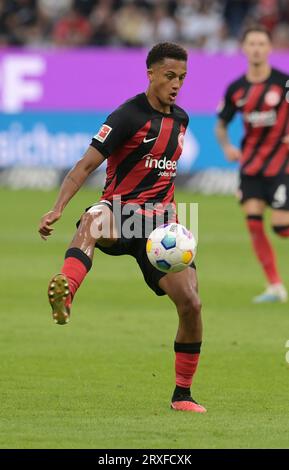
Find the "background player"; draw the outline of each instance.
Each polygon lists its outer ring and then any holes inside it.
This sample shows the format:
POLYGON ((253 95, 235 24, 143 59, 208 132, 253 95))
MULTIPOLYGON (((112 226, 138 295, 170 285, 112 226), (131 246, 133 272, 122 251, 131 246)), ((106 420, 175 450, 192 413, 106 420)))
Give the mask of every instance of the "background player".
POLYGON ((244 34, 242 43, 243 49, 248 61, 247 73, 230 84, 226 92, 224 101, 219 112, 219 118, 216 129, 218 139, 228 160, 233 161, 240 161, 240 199, 247 221, 247 225, 251 238, 254 251, 262 267, 268 283, 266 291, 252 300, 255 302, 270 302, 275 301, 286 302, 288 296, 277 268, 274 250, 264 230, 263 216, 267 205, 272 208, 271 225, 275 233, 281 237, 289 237, 289 108, 289 104, 286 100, 286 83, 289 76, 271 67, 268 60, 271 49, 271 41, 270 34, 260 25, 248 29, 244 34), (231 144, 227 132, 227 126, 238 110, 243 114, 245 133, 241 150, 231 144))
MULTIPOLYGON (((201 306, 197 291, 197 278, 194 265, 180 273, 165 274, 152 267, 147 258, 145 250, 146 237, 127 239, 120 231, 112 207, 113 196, 119 195, 123 204, 137 204, 141 207, 139 223, 143 224, 146 203, 174 204, 174 187, 175 171, 172 171, 172 161, 177 161, 181 154, 184 134, 188 123, 188 115, 174 103, 186 75, 187 52, 178 45, 170 43, 161 43, 152 48, 147 57, 147 63, 149 86, 147 91, 129 100, 111 114, 93 139, 90 146, 84 156, 66 176, 53 209, 42 217, 39 229, 40 234, 44 240, 52 233, 52 226, 61 216, 66 205, 82 185, 88 176, 93 171, 107 158, 107 178, 101 201, 95 204, 82 215, 78 229, 65 256, 65 261, 60 274, 56 275, 49 284, 49 297, 55 321, 61 325, 69 320, 70 305, 78 288, 91 267, 95 246, 111 255, 129 254, 135 257, 143 273, 146 283, 159 295, 167 294, 175 304, 179 317, 179 325, 175 342, 175 354, 176 384, 171 406, 175 410, 202 412, 207 411, 192 399, 190 391, 193 376, 196 370, 199 358, 202 336, 201 306), (149 165, 150 159, 154 161, 153 165, 149 165), (166 171, 159 171, 165 167, 166 171), (101 233, 107 232, 105 237, 101 233)), ((153 212, 151 221, 156 221, 153 212)), ((122 225, 126 218, 122 216, 122 225)))

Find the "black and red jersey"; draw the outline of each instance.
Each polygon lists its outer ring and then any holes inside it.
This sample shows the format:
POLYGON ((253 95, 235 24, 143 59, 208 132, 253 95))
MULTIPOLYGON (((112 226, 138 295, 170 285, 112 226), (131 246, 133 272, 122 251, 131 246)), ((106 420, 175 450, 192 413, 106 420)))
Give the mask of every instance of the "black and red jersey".
POLYGON ((245 75, 230 84, 226 92, 224 101, 218 114, 221 119, 229 123, 237 111, 242 113, 244 125, 245 133, 242 143, 242 147, 241 170, 242 174, 251 175, 262 174, 265 176, 274 176, 281 173, 285 173, 289 174, 289 145, 282 142, 283 137, 289 134, 289 103, 286 99, 286 95, 288 88, 286 90, 286 84, 289 78, 287 74, 273 68, 270 75, 267 80, 259 83, 252 83, 248 81, 245 75))
POLYGON ((177 167, 177 162, 182 152, 184 137, 189 118, 185 111, 174 104, 171 108, 171 113, 165 114, 153 109, 147 99, 146 94, 142 93, 134 97, 126 102, 109 115, 105 122, 92 140, 91 145, 97 149, 107 160, 107 176, 102 198, 111 201, 114 196, 121 196, 122 203, 136 203, 141 206, 147 203, 159 203, 166 204, 174 201, 174 183, 177 167))

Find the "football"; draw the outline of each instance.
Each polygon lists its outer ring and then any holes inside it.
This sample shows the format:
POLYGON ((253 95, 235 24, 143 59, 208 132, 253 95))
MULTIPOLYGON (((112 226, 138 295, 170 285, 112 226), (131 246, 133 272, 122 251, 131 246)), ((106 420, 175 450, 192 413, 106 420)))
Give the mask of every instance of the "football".
POLYGON ((169 224, 161 225, 151 232, 146 244, 146 250, 148 258, 152 265, 161 271, 169 273, 170 272, 180 272, 189 266, 195 258, 197 245, 196 239, 190 231, 182 225, 175 223, 171 223, 169 224))

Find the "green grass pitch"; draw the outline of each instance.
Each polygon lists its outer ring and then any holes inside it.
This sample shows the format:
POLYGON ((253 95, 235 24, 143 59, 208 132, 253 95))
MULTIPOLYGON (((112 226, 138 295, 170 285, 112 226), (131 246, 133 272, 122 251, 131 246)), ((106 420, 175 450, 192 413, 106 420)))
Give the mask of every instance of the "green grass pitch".
MULTIPOLYGON (((127 257, 113 258, 97 252, 93 268, 75 299, 71 322, 66 326, 54 325, 46 297, 47 283, 51 275, 59 271, 65 250, 74 232, 74 223, 84 207, 97 200, 98 194, 91 190, 82 190, 67 208, 51 239, 44 243, 36 233, 40 216, 52 206, 56 192, 10 191, 2 189, 0 193, 1 202, 0 261, 0 306, 1 316, 0 339, 0 448, 154 448, 280 448, 289 447, 288 415, 289 366, 286 361, 286 343, 289 338, 289 305, 251 305, 251 298, 263 289, 264 283, 260 269, 252 254, 242 216, 233 197, 194 196, 188 193, 177 192, 179 202, 199 202, 199 248, 197 262, 204 321, 204 340, 200 364, 193 388, 194 397, 208 408, 206 416, 174 412, 169 408, 171 394, 174 386, 173 345, 177 324, 177 315, 169 299, 156 297, 144 283, 134 259, 127 257)), ((285 284, 289 287, 288 241, 273 236, 285 284)))

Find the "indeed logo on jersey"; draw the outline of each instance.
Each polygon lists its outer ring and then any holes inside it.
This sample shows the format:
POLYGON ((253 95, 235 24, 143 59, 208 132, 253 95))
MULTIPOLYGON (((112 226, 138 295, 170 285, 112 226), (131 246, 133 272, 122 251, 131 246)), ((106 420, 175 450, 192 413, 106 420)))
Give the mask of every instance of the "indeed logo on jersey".
POLYGON ((276 122, 277 117, 276 112, 275 110, 272 110, 268 111, 254 111, 250 113, 244 113, 244 121, 252 125, 252 127, 266 127, 273 126, 276 122))
POLYGON ((168 160, 165 155, 162 159, 160 159, 154 158, 154 154, 148 154, 141 158, 145 159, 145 168, 164 170, 159 172, 158 176, 163 176, 172 177, 176 176, 176 174, 177 162, 175 161, 168 160), (167 171, 170 170, 172 171, 167 171))

